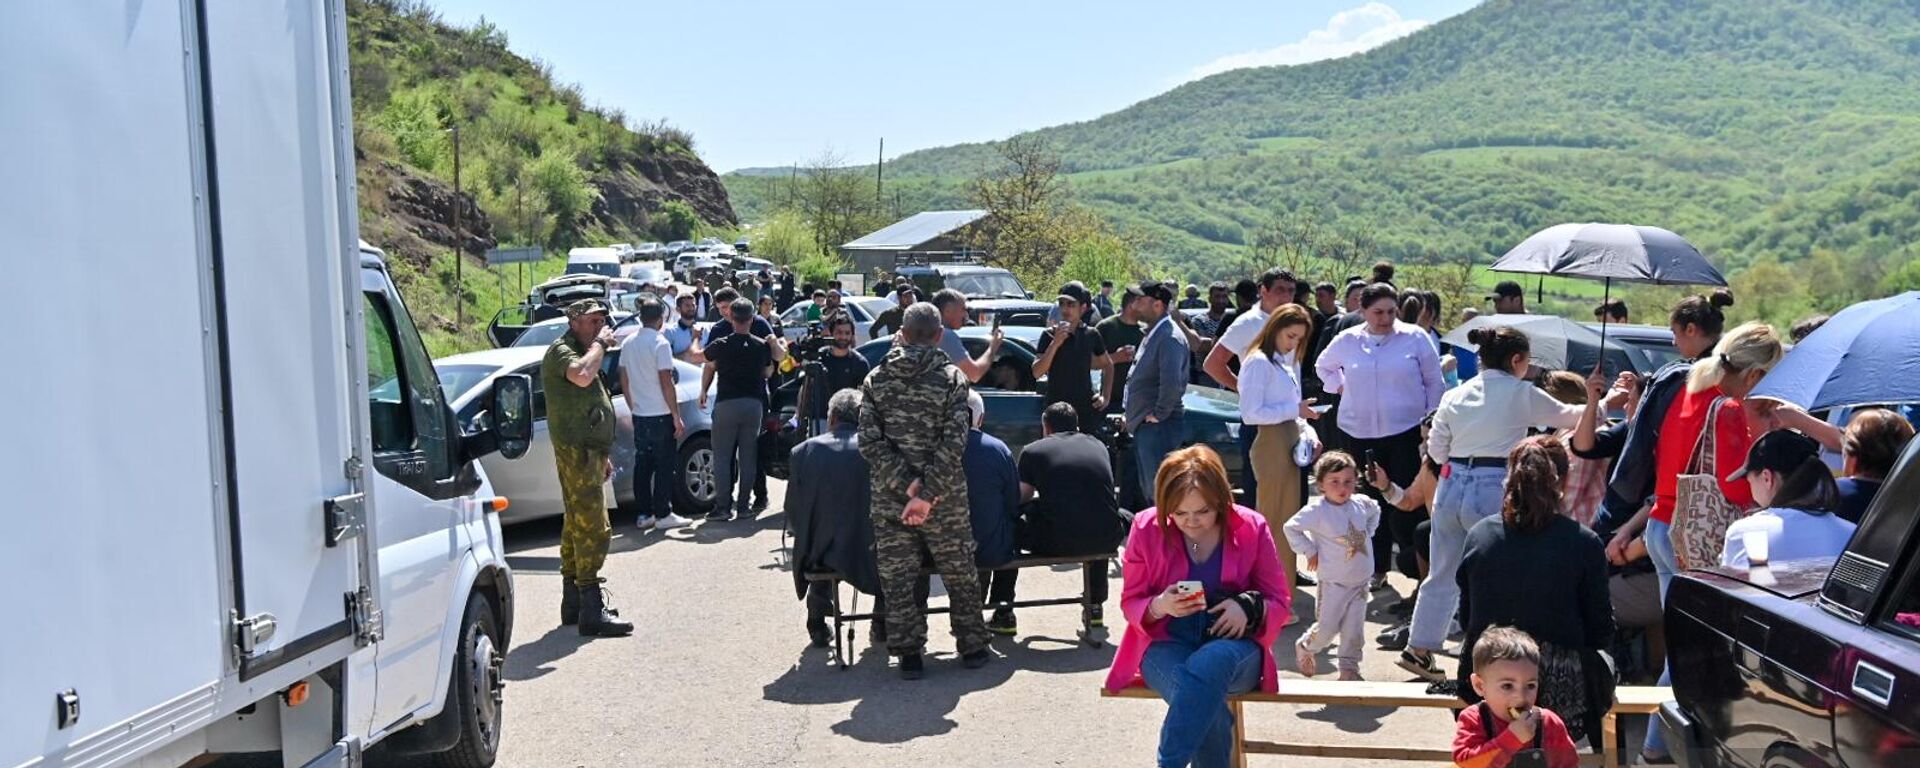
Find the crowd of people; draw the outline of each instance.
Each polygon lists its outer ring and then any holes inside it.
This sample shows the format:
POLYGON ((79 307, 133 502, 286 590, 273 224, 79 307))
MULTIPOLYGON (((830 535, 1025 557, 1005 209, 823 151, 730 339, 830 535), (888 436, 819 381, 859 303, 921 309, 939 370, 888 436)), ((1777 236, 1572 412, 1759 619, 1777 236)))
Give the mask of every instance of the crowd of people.
MULTIPOLYGON (((981 339, 961 338, 970 316, 965 295, 896 284, 870 335, 895 341, 878 366, 853 353, 856 333, 833 288, 813 292, 828 345, 800 409, 815 435, 794 449, 784 509, 795 538, 795 582, 813 642, 825 645, 831 597, 803 574, 825 568, 878 601, 875 631, 907 679, 924 676, 926 568, 942 577, 961 663, 972 669, 991 661, 991 637, 1014 634, 1018 555, 1121 555, 1125 628, 1107 686, 1147 685, 1168 701, 1159 765, 1223 765, 1231 745, 1227 694, 1277 686, 1276 641, 1294 623, 1294 590, 1314 589, 1316 615, 1294 643, 1287 665, 1311 677, 1330 648, 1341 679, 1360 679, 1368 605, 1396 569, 1419 586, 1383 609, 1400 620, 1374 639, 1403 669, 1463 698, 1457 755, 1538 747, 1561 766, 1581 740, 1596 750, 1615 674, 1651 676, 1664 666, 1659 604, 1681 568, 1838 554, 1913 430, 1908 415, 1871 407, 1820 414, 1748 395, 1789 350, 1790 339, 1764 323, 1726 329, 1729 291, 1685 297, 1667 313, 1679 359, 1654 371, 1549 371, 1536 366, 1530 337, 1507 324, 1474 328, 1469 348, 1440 342, 1441 297, 1396 286, 1390 263, 1363 278, 1313 284, 1281 268, 1205 290, 1158 282, 1062 286, 1030 373, 1046 379, 1043 437, 1016 452, 982 429, 988 408, 975 387, 993 367, 1005 338, 997 324, 981 339), (1196 382, 1236 391, 1241 401, 1239 493, 1218 454, 1190 443, 1181 400, 1196 382), (1451 638, 1460 642, 1453 671, 1438 661, 1451 638)), ((724 288, 710 297, 678 295, 670 325, 663 304, 647 298, 620 364, 639 449, 642 527, 686 525, 670 508, 671 439, 684 431, 670 375, 674 358, 703 364, 702 408, 712 383, 718 521, 765 509, 754 446, 767 406, 768 382, 789 352, 777 328, 778 299, 759 305, 724 288), (705 310, 722 318, 702 336, 693 329, 705 310)), ((572 330, 550 349, 544 373, 568 515, 562 557, 568 592, 562 618, 588 635, 631 632, 597 588, 608 525, 597 492, 612 426, 593 367, 610 346, 602 304, 569 307, 572 330)), ((1505 281, 1486 297, 1496 315, 1526 314, 1525 291, 1505 281)), ((1084 572, 1092 603, 1104 606, 1108 579, 1103 566, 1084 572)), ((1596 320, 1624 322, 1623 301, 1595 307, 1596 320)), ((1655 728, 1641 750, 1651 762, 1668 757, 1655 728)))

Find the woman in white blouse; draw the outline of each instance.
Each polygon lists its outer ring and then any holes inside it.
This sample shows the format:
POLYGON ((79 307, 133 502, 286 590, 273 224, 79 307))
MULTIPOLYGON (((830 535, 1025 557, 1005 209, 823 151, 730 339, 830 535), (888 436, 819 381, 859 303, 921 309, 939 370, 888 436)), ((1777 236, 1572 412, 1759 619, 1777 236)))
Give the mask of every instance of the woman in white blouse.
MULTIPOLYGON (((1250 454, 1257 487, 1256 507, 1272 527, 1281 527, 1302 505, 1302 472, 1294 457, 1296 447, 1303 439, 1310 445, 1309 454, 1318 454, 1318 439, 1308 421, 1318 418, 1311 400, 1303 400, 1298 357, 1311 326, 1311 318, 1305 309, 1295 304, 1284 304, 1269 316, 1249 350, 1235 350, 1242 360, 1239 383, 1241 414, 1244 427, 1258 430, 1250 454)), ((1295 555, 1284 537, 1275 537, 1276 548, 1290 585, 1295 575, 1295 555)))
POLYGON ((1477 377, 1446 393, 1436 411, 1426 445, 1429 459, 1444 468, 1431 511, 1428 575, 1418 592, 1407 650, 1403 651, 1398 665, 1435 683, 1448 677, 1433 660, 1433 652, 1441 647, 1458 606, 1461 588, 1456 578, 1468 531, 1482 519, 1502 513, 1508 456, 1534 426, 1567 430, 1577 425, 1585 406, 1563 404, 1530 383, 1530 341, 1523 332, 1505 325, 1474 329, 1468 337, 1477 347, 1483 369, 1477 377))

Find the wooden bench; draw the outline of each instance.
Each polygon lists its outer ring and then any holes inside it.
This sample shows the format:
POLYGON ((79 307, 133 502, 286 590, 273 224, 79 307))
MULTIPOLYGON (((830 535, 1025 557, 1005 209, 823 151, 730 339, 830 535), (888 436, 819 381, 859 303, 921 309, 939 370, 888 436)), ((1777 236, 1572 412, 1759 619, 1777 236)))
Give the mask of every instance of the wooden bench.
MULTIPOLYGON (((1426 693, 1426 682, 1353 682, 1283 678, 1278 693, 1249 693, 1229 697, 1228 706, 1234 717, 1234 766, 1245 768, 1247 754, 1283 755, 1346 759, 1422 761, 1452 764, 1452 749, 1396 746, 1346 745, 1253 741, 1246 738, 1243 708, 1246 703, 1276 703, 1355 707, 1460 709, 1465 706, 1458 698, 1426 693)), ((1662 702, 1671 700, 1671 688, 1656 686, 1619 686, 1616 691, 1616 704, 1602 719, 1602 755, 1582 754, 1582 764, 1616 768, 1624 766, 1617 716, 1621 714, 1654 714, 1662 702)), ((1156 699, 1160 697, 1148 688, 1138 686, 1111 693, 1101 688, 1102 697, 1156 699)))
MULTIPOLYGON (((840 599, 840 587, 843 577, 834 570, 807 571, 804 578, 810 582, 825 582, 831 588, 835 663, 845 670, 849 665, 846 648, 853 640, 852 623, 886 617, 874 612, 859 612, 857 607, 858 593, 855 593, 855 609, 851 612, 843 609, 840 599)), ((1082 609, 1082 628, 1077 638, 1090 647, 1099 647, 1102 643, 1091 624, 1091 610, 1099 606, 1091 598, 1091 593, 1084 579, 1078 597, 1015 600, 1009 603, 995 603, 985 600, 985 584, 982 585, 983 609, 1040 607, 1062 605, 1079 605, 1082 609)), ((1097 555, 1055 556, 1021 556, 992 571, 996 572, 1065 565, 1082 566, 1092 564, 1104 570, 1113 553, 1097 555)), ((927 616, 950 613, 950 606, 929 606, 923 611, 927 616)), ((934 574, 924 565, 920 573, 923 578, 934 574)))

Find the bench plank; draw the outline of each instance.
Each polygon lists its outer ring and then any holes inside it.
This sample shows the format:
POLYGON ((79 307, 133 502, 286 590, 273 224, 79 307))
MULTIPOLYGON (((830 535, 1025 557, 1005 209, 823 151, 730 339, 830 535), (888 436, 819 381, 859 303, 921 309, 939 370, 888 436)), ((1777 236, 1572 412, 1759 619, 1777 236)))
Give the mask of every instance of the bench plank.
MULTIPOLYGON (((992 571, 1012 571, 1026 568, 1059 566, 1064 565, 1081 565, 1109 560, 1117 556, 1117 553, 1070 556, 1027 556, 1019 557, 992 571)), ((844 579, 838 572, 830 570, 807 571, 804 575, 805 580, 812 582, 823 582, 840 581, 844 579)), ((919 571, 923 575, 938 575, 934 570, 924 567, 919 571)))

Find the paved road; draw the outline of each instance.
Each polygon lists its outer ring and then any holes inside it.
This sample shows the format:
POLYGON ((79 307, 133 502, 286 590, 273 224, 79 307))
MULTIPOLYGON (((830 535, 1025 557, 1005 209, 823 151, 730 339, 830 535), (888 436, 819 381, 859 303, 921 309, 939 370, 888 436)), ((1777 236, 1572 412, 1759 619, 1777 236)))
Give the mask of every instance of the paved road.
MULTIPOLYGON (((960 667, 943 616, 933 617, 928 675, 920 682, 901 681, 860 627, 857 662, 845 672, 831 667, 829 652, 810 648, 781 549, 783 515, 777 505, 758 519, 641 533, 620 519, 606 575, 616 603, 639 627, 633 639, 582 640, 571 628, 558 628, 558 521, 535 522, 507 529, 520 604, 507 665, 506 724, 500 765, 515 768, 626 766, 1111 766, 1152 764, 1163 704, 1141 700, 1103 700, 1097 696, 1113 647, 1083 648, 1075 639, 1079 612, 1072 606, 1023 610, 1018 638, 995 640, 1000 657, 979 671, 960 667)), ((1387 711, 1265 705, 1249 709, 1249 734, 1261 739, 1442 747, 1450 743, 1453 725, 1444 710, 1387 711)), ((1022 574, 1021 594, 1068 596, 1077 592, 1078 570, 1022 574)), ((1405 679, 1389 652, 1368 649, 1363 672, 1371 679, 1405 679)), ((1252 766, 1334 766, 1337 761, 1253 756, 1252 766)), ((1287 652, 1305 623, 1284 633, 1280 648, 1287 652)), ((1116 603, 1108 604, 1116 639, 1120 628, 1116 603)), ((1369 624, 1368 638, 1382 628, 1383 612, 1369 624)), ((417 761, 375 760, 388 767, 417 761)), ((784 488, 772 482, 776 503, 784 488)), ((1396 580, 1402 594, 1413 585, 1396 580)))

